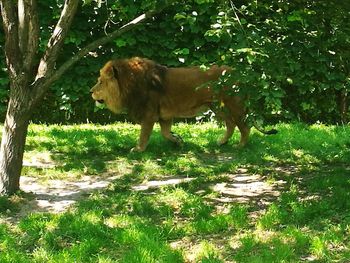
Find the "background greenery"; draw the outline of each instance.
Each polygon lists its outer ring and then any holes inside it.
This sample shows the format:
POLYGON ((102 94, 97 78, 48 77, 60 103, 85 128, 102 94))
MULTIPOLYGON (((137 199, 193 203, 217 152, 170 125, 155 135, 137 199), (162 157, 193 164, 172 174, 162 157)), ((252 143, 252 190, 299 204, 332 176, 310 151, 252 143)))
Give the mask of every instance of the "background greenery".
MULTIPOLYGON (((83 59, 52 87, 43 104, 34 114, 34 122, 60 123, 93 121, 104 122, 113 121, 120 117, 112 115, 104 109, 97 113, 88 91, 96 80, 99 68, 110 58, 129 57, 137 55, 150 58, 168 66, 195 65, 207 65, 214 63, 230 65, 236 69, 231 78, 222 80, 228 86, 232 86, 232 92, 249 93, 251 114, 272 121, 281 120, 285 121, 300 120, 312 123, 318 121, 337 124, 341 119, 338 100, 340 94, 345 94, 350 88, 349 70, 350 20, 350 4, 346 1, 276 0, 270 1, 240 0, 234 1, 192 0, 190 1, 178 1, 158 16, 89 55, 83 59)), ((62 50, 60 63, 70 58, 72 54, 92 40, 103 36, 163 1, 89 1, 80 7, 68 37, 62 50)), ((61 4, 59 0, 39 1, 39 17, 41 25, 41 44, 39 52, 43 52, 44 46, 59 15, 61 4)), ((6 109, 8 80, 6 75, 4 53, 0 52, 0 115, 3 116, 6 109)), ((4 43, 3 33, 0 28, 0 49, 4 43)))

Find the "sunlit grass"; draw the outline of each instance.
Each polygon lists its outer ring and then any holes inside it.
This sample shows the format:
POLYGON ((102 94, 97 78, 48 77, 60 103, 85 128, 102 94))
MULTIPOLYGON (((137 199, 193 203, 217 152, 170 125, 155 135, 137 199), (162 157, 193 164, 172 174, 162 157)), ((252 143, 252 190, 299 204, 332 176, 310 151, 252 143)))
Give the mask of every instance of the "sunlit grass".
POLYGON ((52 179, 65 180, 77 180, 85 176, 104 178, 112 176, 116 178, 105 190, 93 193, 81 200, 68 211, 60 214, 33 213, 12 224, 5 223, 7 217, 15 215, 30 196, 20 193, 10 199, 0 197, 0 262, 213 262, 346 262, 350 257, 350 126, 339 127, 320 124, 309 126, 301 124, 278 124, 278 135, 264 136, 253 129, 249 144, 243 149, 236 147, 239 137, 237 132, 227 145, 216 147, 216 141, 224 129, 213 123, 195 124, 175 124, 174 131, 182 136, 185 142, 183 147, 179 148, 164 140, 156 126, 146 153, 131 153, 130 149, 136 144, 139 131, 138 126, 125 123, 104 126, 88 124, 71 126, 53 125, 31 125, 28 134, 23 175, 35 177, 42 182, 52 179), (182 183, 156 185, 156 182, 164 182, 186 178, 182 183), (136 187, 153 181, 155 186, 144 189, 136 187), (243 191, 235 192, 246 185, 252 185, 243 191), (228 189, 223 192, 214 189, 228 189))

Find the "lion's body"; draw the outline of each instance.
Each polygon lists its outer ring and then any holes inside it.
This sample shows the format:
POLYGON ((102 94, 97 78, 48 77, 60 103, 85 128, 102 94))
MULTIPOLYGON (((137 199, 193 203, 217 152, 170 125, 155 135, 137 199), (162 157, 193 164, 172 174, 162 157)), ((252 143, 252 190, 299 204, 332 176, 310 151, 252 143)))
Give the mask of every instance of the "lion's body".
POLYGON ((248 139, 250 128, 244 123, 245 113, 243 101, 239 96, 227 96, 222 92, 218 94, 214 92, 210 86, 212 81, 217 81, 224 71, 230 71, 231 69, 225 66, 220 67, 214 66, 205 71, 198 67, 168 68, 149 60, 136 57, 131 59, 110 61, 101 69, 98 83, 91 89, 93 99, 106 103, 106 105, 111 111, 118 113, 125 110, 131 114, 141 125, 141 132, 139 142, 134 150, 141 151, 145 150, 147 143, 155 122, 159 122, 161 127, 161 132, 164 137, 178 144, 182 142, 180 138, 171 132, 171 126, 174 118, 188 117, 192 117, 209 108, 214 110, 218 108, 214 104, 220 103, 226 108, 215 113, 225 121, 227 129, 225 134, 222 139, 217 142, 222 145, 227 142, 232 135, 236 124, 241 132, 240 146, 246 145, 248 139))
POLYGON ((164 80, 164 91, 163 96, 160 97, 160 117, 163 119, 167 119, 177 117, 192 117, 196 115, 201 111, 209 107, 213 100, 213 92, 207 87, 200 87, 201 85, 214 80, 217 80, 221 73, 218 69, 205 71, 200 70, 199 68, 192 67, 190 68, 169 68, 164 80))

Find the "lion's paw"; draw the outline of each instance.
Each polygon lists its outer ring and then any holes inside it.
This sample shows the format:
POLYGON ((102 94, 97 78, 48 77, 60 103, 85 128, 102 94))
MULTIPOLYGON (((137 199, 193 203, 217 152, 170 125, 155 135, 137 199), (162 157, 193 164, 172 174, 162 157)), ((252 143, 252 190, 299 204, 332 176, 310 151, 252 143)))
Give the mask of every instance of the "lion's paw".
POLYGON ((133 147, 130 151, 131 153, 136 152, 142 152, 146 149, 142 149, 140 146, 137 146, 133 147))
POLYGON ((171 132, 172 138, 172 140, 176 145, 181 146, 185 143, 184 142, 181 136, 175 133, 171 132))
POLYGON ((220 146, 227 144, 228 140, 225 138, 221 138, 217 141, 217 145, 220 146))

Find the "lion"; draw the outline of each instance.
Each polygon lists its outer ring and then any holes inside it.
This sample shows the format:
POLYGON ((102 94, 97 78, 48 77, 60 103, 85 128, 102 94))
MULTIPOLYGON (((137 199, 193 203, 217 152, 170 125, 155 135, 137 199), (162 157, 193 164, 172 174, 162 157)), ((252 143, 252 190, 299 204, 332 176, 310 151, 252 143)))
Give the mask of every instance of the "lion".
MULTIPOLYGON (((181 137, 170 130, 174 118, 188 118, 210 109, 224 121, 226 128, 224 135, 218 140, 218 145, 226 144, 231 137, 237 125, 241 135, 239 146, 246 146, 250 131, 250 127, 245 123, 246 111, 243 98, 239 96, 227 95, 224 91, 215 92, 210 84, 219 79, 222 75, 232 70, 227 66, 211 66, 208 70, 204 70, 199 67, 184 67, 172 68, 164 66, 146 58, 135 57, 128 59, 109 60, 102 68, 97 82, 91 90, 92 98, 97 102, 105 104, 107 108, 116 114, 126 112, 137 122, 141 125, 141 130, 138 143, 132 150, 139 152, 145 151, 155 123, 159 121, 162 137, 178 145, 182 145, 183 141, 181 137), (216 107, 219 102, 220 106, 216 107)), ((276 131, 263 132, 267 134, 272 134, 276 131)))

